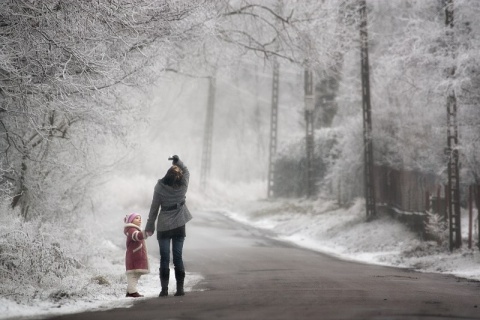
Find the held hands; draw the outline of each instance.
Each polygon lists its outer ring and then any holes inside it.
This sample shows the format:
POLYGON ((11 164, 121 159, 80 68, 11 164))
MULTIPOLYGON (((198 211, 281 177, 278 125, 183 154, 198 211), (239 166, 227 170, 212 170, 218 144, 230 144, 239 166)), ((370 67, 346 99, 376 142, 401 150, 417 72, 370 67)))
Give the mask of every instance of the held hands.
POLYGON ((170 157, 169 156, 168 160, 172 160, 172 164, 176 165, 175 164, 179 161, 179 157, 178 155, 174 155, 170 157))
POLYGON ((146 239, 154 234, 152 233, 154 232, 148 231, 143 231, 143 232, 145 239, 146 239))

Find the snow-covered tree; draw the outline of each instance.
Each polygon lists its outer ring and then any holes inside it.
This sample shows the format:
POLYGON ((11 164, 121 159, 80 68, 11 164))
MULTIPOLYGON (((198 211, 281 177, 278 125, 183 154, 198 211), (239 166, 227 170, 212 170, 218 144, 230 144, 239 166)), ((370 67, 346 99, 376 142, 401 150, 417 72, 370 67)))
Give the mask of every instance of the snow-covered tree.
POLYGON ((169 68, 171 58, 179 59, 176 44, 196 40, 208 8, 203 3, 186 3, 179 1, 131 1, 127 0, 90 2, 78 1, 33 1, 4 2, 0 15, 0 36, 2 43, 0 54, 0 108, 1 200, 10 202, 11 208, 18 208, 24 218, 76 208, 82 201, 90 179, 98 173, 103 160, 102 143, 114 137, 122 141, 130 127, 124 121, 133 122, 143 113, 142 109, 132 110, 138 106, 118 94, 133 86, 151 83, 162 69, 169 68))

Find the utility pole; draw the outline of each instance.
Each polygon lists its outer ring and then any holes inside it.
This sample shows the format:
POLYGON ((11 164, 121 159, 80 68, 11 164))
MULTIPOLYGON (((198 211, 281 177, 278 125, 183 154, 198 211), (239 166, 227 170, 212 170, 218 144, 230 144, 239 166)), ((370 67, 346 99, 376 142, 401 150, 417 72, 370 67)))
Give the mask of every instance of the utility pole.
POLYGON ((204 130, 204 134, 202 155, 201 170, 201 175, 200 182, 202 191, 206 191, 207 185, 207 180, 210 172, 211 162, 212 144, 213 136, 214 114, 215 101, 216 89, 216 81, 215 77, 208 77, 208 81, 209 85, 208 92, 207 108, 205 124, 204 130))
POLYGON ((273 60, 272 93, 272 97, 270 130, 269 162, 268 173, 268 198, 274 197, 274 191, 275 165, 274 160, 276 154, 277 144, 277 140, 278 112, 278 108, 279 86, 279 64, 276 57, 274 57, 273 60))
MULTIPOLYGON (((460 194, 459 163, 458 140, 457 105, 457 100, 454 88, 449 88, 446 104, 447 106, 447 147, 446 152, 448 156, 448 178, 449 200, 448 206, 449 220, 449 244, 450 250, 461 247, 462 243, 461 234, 460 194)), ((446 0, 445 15, 445 20, 447 28, 446 37, 447 35, 447 46, 448 44, 453 58, 455 55, 453 46, 454 44, 454 33, 453 29, 454 23, 454 15, 453 0, 446 0)), ((455 74, 455 69, 453 66, 448 70, 447 77, 452 79, 455 74)))
POLYGON ((363 133, 364 137, 364 171, 366 208, 367 220, 370 220, 376 217, 375 189, 374 186, 374 174, 373 169, 374 165, 372 137, 371 101, 370 96, 369 68, 368 47, 367 16, 366 0, 359 0, 360 22, 360 38, 361 46, 360 50, 361 56, 361 68, 362 90, 362 99, 363 121, 364 129, 363 133))
POLYGON ((312 71, 305 68, 304 75, 305 108, 306 134, 306 161, 307 169, 306 167, 307 193, 307 197, 312 197, 315 191, 314 180, 314 170, 313 166, 314 158, 314 108, 313 75, 312 71))

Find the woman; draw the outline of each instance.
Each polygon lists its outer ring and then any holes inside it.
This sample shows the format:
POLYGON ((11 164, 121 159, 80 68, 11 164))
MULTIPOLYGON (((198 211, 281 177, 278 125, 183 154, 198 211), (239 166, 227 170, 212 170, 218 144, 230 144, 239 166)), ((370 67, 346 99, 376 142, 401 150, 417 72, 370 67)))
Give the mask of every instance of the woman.
POLYGON ((160 264, 159 275, 160 273, 161 291, 158 297, 167 297, 170 272, 169 266, 170 262, 170 243, 171 243, 177 290, 175 296, 184 296, 184 286, 185 270, 182 255, 184 241, 186 234, 185 224, 192 219, 192 217, 185 203, 189 180, 189 171, 177 155, 168 159, 173 161, 164 178, 160 179, 155 186, 153 198, 145 230, 148 236, 154 235, 155 227, 155 221, 158 215, 157 228, 157 239, 159 243, 160 253, 160 264))

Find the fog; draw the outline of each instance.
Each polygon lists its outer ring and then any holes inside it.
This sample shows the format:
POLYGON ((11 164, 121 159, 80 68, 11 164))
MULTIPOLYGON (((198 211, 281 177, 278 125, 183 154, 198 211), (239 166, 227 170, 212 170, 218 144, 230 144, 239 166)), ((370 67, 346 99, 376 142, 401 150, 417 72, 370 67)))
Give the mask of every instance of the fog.
MULTIPOLYGON (((256 65, 239 63, 236 67, 216 74, 216 88, 210 174, 207 180, 207 190, 201 189, 200 180, 208 95, 208 78, 196 78, 171 73, 160 78, 158 82, 139 92, 134 92, 136 101, 146 105, 148 113, 145 121, 133 126, 129 133, 133 142, 131 149, 119 149, 129 154, 122 164, 108 175, 105 186, 100 187, 100 193, 104 192, 121 200, 124 211, 131 211, 149 206, 155 182, 162 177, 171 165, 168 156, 178 154, 189 168, 191 175, 188 198, 203 197, 207 196, 215 198, 227 195, 233 197, 265 198, 267 194, 267 182, 270 130, 272 71, 271 65, 259 59, 256 65), (235 195, 235 185, 243 186, 241 190, 251 190, 250 194, 235 195), (252 188, 243 188, 244 184, 251 184, 252 188)), ((279 150, 293 139, 301 138, 304 134, 303 71, 287 64, 281 68, 277 139, 279 150)), ((114 148, 108 147, 114 157, 120 158, 124 155, 114 148)))

